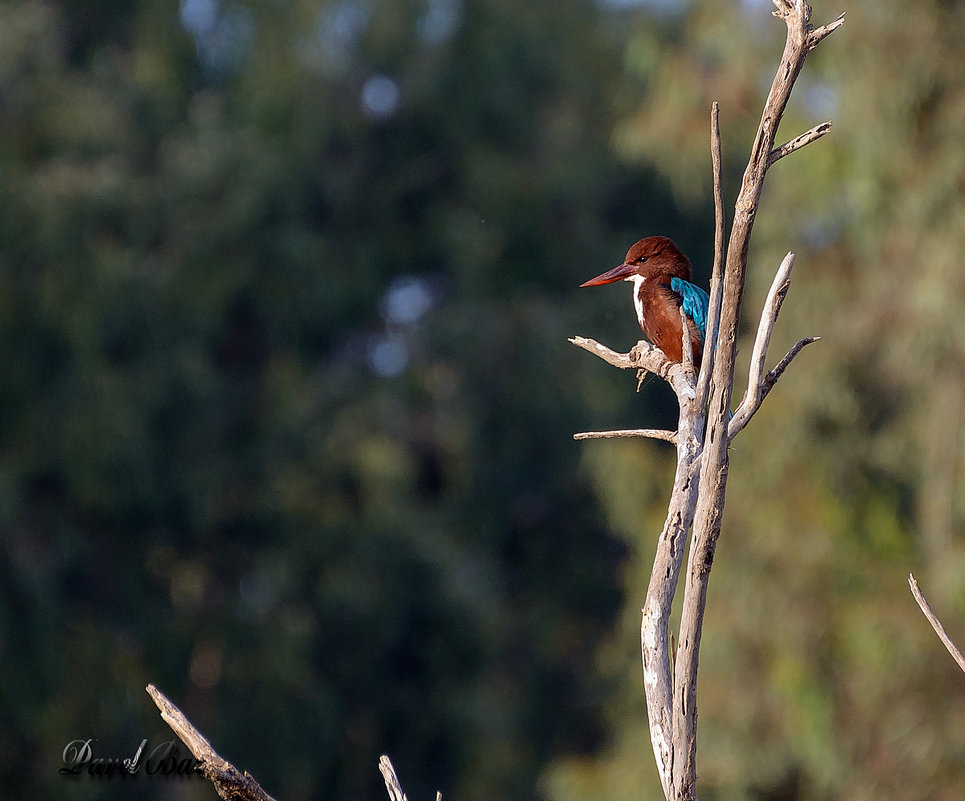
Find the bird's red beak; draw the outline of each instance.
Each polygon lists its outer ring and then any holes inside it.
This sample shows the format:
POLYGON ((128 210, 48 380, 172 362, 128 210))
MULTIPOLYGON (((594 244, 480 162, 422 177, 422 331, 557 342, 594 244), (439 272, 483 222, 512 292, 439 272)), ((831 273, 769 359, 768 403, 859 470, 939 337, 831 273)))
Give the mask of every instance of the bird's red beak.
POLYGON ((633 273, 634 269, 634 265, 624 263, 604 273, 581 284, 580 287, 585 287, 602 285, 612 283, 624 279, 633 273))

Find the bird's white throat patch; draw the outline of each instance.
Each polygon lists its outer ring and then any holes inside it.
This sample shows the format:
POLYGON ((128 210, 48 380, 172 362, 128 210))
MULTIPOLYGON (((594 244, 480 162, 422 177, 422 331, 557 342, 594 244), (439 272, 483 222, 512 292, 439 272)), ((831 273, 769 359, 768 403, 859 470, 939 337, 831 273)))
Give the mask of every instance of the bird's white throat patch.
POLYGON ((646 276, 642 276, 638 274, 633 274, 624 279, 624 280, 633 282, 633 303, 640 327, 643 328, 644 324, 644 318, 642 301, 640 295, 640 291, 646 280, 646 276))

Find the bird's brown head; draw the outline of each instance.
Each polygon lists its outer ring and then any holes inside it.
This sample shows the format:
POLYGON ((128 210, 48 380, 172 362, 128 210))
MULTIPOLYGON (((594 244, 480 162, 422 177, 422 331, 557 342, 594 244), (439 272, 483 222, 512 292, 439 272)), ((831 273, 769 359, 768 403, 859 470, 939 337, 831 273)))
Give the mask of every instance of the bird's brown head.
POLYGON ((581 287, 596 286, 628 279, 638 275, 648 278, 659 275, 682 278, 689 281, 692 277, 692 269, 689 261, 672 240, 664 236, 651 236, 640 240, 630 247, 622 264, 602 274, 583 283, 581 287))

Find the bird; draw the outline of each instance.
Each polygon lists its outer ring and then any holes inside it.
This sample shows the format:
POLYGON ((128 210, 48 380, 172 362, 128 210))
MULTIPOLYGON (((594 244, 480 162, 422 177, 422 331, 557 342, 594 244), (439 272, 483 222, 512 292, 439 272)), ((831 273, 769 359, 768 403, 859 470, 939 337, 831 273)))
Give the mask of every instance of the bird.
POLYGON ((665 236, 649 236, 634 243, 627 252, 623 263, 581 284, 581 287, 597 286, 624 280, 633 282, 633 301, 639 325, 652 344, 661 349, 670 362, 683 362, 681 311, 682 306, 688 324, 694 369, 699 371, 708 315, 709 298, 706 292, 692 282, 692 268, 689 260, 672 240, 665 236))

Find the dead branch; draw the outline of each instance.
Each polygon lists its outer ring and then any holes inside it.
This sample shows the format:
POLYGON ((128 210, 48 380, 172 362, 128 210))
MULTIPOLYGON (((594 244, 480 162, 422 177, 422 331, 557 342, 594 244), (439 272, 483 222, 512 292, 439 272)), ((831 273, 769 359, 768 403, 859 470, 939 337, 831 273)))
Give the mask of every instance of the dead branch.
POLYGON ((792 360, 796 357, 805 346, 821 340, 820 336, 813 336, 801 339, 793 346, 776 366, 765 377, 763 383, 764 391, 763 395, 765 398, 767 394, 789 365, 792 360))
MULTIPOLYGON (((644 626, 640 629, 648 710, 651 722, 651 739, 660 767, 661 782, 670 775, 672 757, 670 716, 672 687, 669 669, 671 656, 666 621, 669 615, 683 558, 687 532, 693 520, 697 484, 695 480, 700 453, 700 436, 704 426, 703 407, 696 404, 696 389, 692 367, 667 361, 662 351, 642 340, 627 354, 618 353, 591 339, 575 336, 571 342, 621 369, 648 370, 666 379, 677 396, 680 412, 677 432, 663 432, 660 437, 673 441, 677 448, 677 463, 672 494, 663 530, 657 542, 651 585, 643 612, 644 626), (663 724, 652 724, 659 719, 663 724)), ((596 438, 619 436, 619 432, 593 432, 596 438)), ((665 792, 669 792, 669 785, 664 785, 665 792)))
POLYGON ((276 801, 246 772, 240 771, 220 756, 213 748, 210 743, 182 712, 159 690, 152 683, 146 689, 161 712, 162 717, 199 762, 198 770, 213 783, 218 794, 227 801, 276 801))
POLYGON ((597 356, 613 366, 623 369, 632 369, 641 370, 655 374, 667 381, 671 386, 678 398, 684 397, 691 400, 695 397, 695 388, 692 372, 689 376, 681 364, 668 361, 662 351, 645 340, 638 341, 628 353, 619 353, 590 338, 575 336, 567 340, 573 344, 597 356))
MULTIPOLYGON (((844 23, 847 12, 842 12, 834 21, 811 31, 807 41, 808 52, 813 49, 827 36, 844 23)), ((810 14, 810 7, 807 12, 810 14)))
POLYGON ((715 220, 714 253, 706 333, 702 358, 702 366, 697 388, 697 406, 701 409, 706 408, 716 351, 722 291, 722 275, 726 256, 725 247, 725 218, 722 185, 722 160, 719 121, 719 104, 714 100, 711 110, 710 136, 715 220))
POLYGON ((728 437, 731 441, 746 425, 761 406, 764 399, 790 362, 806 345, 818 340, 818 336, 800 340, 776 368, 765 375, 765 362, 771 336, 781 308, 790 286, 790 280, 795 258, 793 253, 788 253, 782 262, 774 278, 762 311, 750 362, 747 386, 744 396, 728 426, 728 437))
POLYGON ((761 315, 759 326, 752 353, 747 391, 745 397, 748 401, 756 402, 760 384, 764 374, 764 365, 771 336, 779 313, 790 286, 791 273, 795 262, 795 255, 790 251, 782 262, 774 278, 761 315))
MULTIPOLYGON (((700 435, 704 426, 703 407, 696 404, 696 390, 692 371, 680 364, 668 362, 661 351, 643 340, 626 354, 618 353, 591 339, 575 336, 571 342, 621 369, 640 369, 655 373, 669 382, 677 397, 680 410, 677 432, 668 432, 677 447, 677 462, 672 493, 664 526, 657 543, 651 580, 643 613, 641 640, 648 712, 651 723, 651 741, 665 793, 669 799, 673 754, 671 737, 672 681, 670 669, 671 653, 667 624, 686 545, 686 533, 692 523, 696 500, 696 475, 700 452, 700 435)), ((599 436, 609 436, 612 432, 595 432, 599 436)))
POLYGON ((583 432, 572 435, 575 440, 601 439, 628 438, 649 438, 661 440, 676 444, 676 432, 667 430, 653 429, 630 429, 628 430, 616 430, 596 432, 583 432))
POLYGON ((671 364, 660 350, 646 341, 641 340, 628 353, 619 353, 592 339, 576 336, 567 340, 573 344, 596 355, 613 366, 623 369, 642 369, 664 377, 671 364))
MULTIPOLYGON (((391 761, 387 755, 381 755, 379 762, 379 769, 383 776, 386 786, 387 791, 391 801, 408 801, 407 797, 403 790, 391 761)), ((436 796, 436 801, 442 801, 442 793, 437 791, 436 796)))
POLYGON ((774 149, 771 153, 769 159, 769 164, 773 166, 773 163, 828 133, 832 126, 832 121, 828 121, 815 126, 804 133, 774 149))
POLYGON ((942 642, 961 670, 965 671, 965 657, 946 633, 944 627, 927 602, 914 576, 910 573, 908 580, 913 595, 924 615, 942 642))
MULTIPOLYGON (((717 104, 712 108, 711 137, 715 200, 715 256, 701 373, 694 384, 686 337, 683 364, 668 366, 661 352, 641 341, 629 354, 618 354, 592 340, 574 338, 570 341, 618 367, 646 369, 670 381, 680 407, 676 437, 677 467, 665 525, 658 540, 652 573, 642 614, 641 645, 651 742, 664 794, 668 801, 691 801, 696 798, 697 668, 708 582, 719 534, 729 463, 728 447, 733 437, 744 428, 793 358, 817 337, 801 339, 771 372, 763 372, 770 338, 789 284, 794 255, 788 254, 775 277, 759 325, 745 394, 735 416, 730 416, 737 339, 749 244, 767 170, 777 161, 825 135, 831 128, 826 122, 775 148, 775 136, 793 87, 809 51, 844 22, 844 16, 815 30, 810 23, 811 7, 802 0, 774 0, 775 15, 784 20, 787 30, 784 52, 770 88, 735 206, 735 215, 725 256, 723 208, 720 196, 720 140, 717 104), (669 643, 669 621, 685 548, 687 530, 692 530, 684 592, 678 651, 672 667, 669 643)), ((595 436, 618 436, 617 432, 595 432, 595 436)))
POLYGON ((816 32, 810 24, 811 7, 802 0, 775 0, 776 14, 786 21, 787 34, 784 51, 769 92, 735 206, 735 216, 727 251, 720 324, 709 405, 692 539, 685 582, 678 651, 674 678, 673 739, 674 758, 671 785, 676 800, 688 801, 696 796, 697 668, 709 577, 719 536, 729 465, 728 413, 733 386, 737 339, 750 238, 767 171, 772 163, 775 136, 795 82, 811 49, 843 22, 843 17, 816 32))
POLYGON ((386 786, 387 791, 391 801, 408 801, 407 797, 403 791, 396 773, 391 761, 387 755, 381 755, 379 762, 379 769, 383 776, 386 786))

